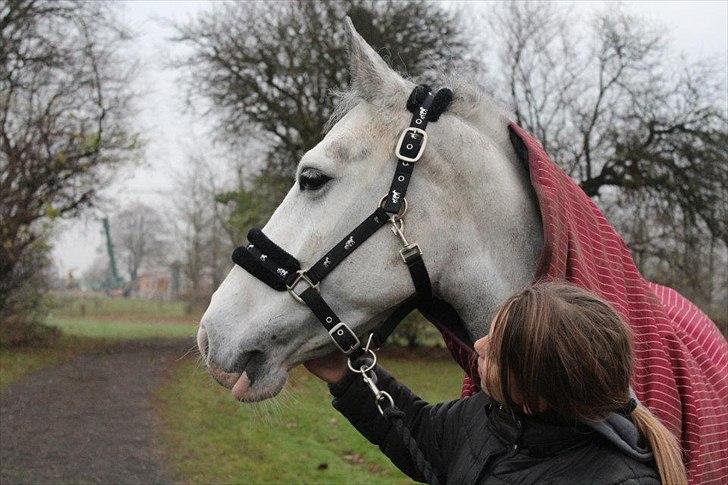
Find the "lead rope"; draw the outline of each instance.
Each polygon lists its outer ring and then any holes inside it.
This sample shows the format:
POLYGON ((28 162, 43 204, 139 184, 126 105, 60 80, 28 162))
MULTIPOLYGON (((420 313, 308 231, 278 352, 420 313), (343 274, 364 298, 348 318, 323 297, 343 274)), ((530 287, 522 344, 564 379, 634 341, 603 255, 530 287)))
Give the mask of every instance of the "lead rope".
POLYGON ((427 483, 434 485, 439 485, 440 482, 434 469, 423 453, 416 441, 412 436, 408 427, 404 422, 405 413, 397 408, 391 395, 387 392, 379 389, 376 383, 376 375, 373 371, 377 361, 376 353, 370 348, 374 334, 370 334, 363 356, 356 360, 361 361, 368 354, 372 357, 370 362, 364 360, 358 369, 352 364, 350 356, 347 360, 347 365, 352 372, 359 374, 374 396, 374 402, 381 415, 391 423, 402 442, 406 446, 415 467, 424 477, 427 483))
POLYGON ((409 432, 409 428, 405 425, 403 419, 406 414, 395 407, 386 408, 381 414, 390 421, 395 429, 398 433, 403 443, 407 445, 408 449, 415 466, 423 475, 428 484, 439 485, 439 481, 431 465, 427 460, 416 442, 409 432))

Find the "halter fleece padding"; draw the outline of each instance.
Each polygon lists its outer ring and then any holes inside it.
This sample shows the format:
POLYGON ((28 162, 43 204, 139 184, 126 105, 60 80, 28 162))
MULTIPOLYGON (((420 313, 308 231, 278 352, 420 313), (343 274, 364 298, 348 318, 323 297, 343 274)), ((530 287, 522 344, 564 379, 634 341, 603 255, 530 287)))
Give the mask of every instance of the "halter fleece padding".
POLYGON ((292 272, 294 272, 300 269, 300 264, 297 259, 274 243, 258 228, 254 228, 249 230, 247 237, 250 242, 262 252, 272 258, 279 265, 292 272))
POLYGON ((238 247, 234 251, 232 257, 233 262, 240 266, 254 276, 272 288, 278 291, 286 291, 286 283, 293 280, 296 271, 300 270, 300 263, 291 255, 282 249, 265 236, 260 229, 254 229, 249 230, 248 237, 251 245, 238 247), (283 269, 288 273, 284 276, 277 273, 275 269, 283 269), (261 259, 261 255, 266 255, 266 258, 261 259))
MULTIPOLYGON (((427 115, 427 121, 432 122, 436 122, 452 101, 453 97, 453 92, 447 88, 441 88, 435 95, 427 115)), ((415 87, 411 93, 407 101, 407 109, 413 113, 421 106, 431 89, 429 85, 423 84, 415 87)))
POLYGON ((241 267, 258 279, 272 288, 278 291, 283 291, 287 289, 283 278, 275 273, 270 269, 259 262, 257 257, 250 250, 243 246, 234 249, 232 257, 233 262, 241 267))
POLYGON ((410 112, 414 113, 424 101, 431 90, 430 85, 422 84, 415 87, 411 93, 407 101, 406 107, 410 112))
POLYGON ((439 118, 446 110, 453 98, 453 92, 447 88, 442 88, 436 93, 427 116, 429 122, 436 122, 439 118))

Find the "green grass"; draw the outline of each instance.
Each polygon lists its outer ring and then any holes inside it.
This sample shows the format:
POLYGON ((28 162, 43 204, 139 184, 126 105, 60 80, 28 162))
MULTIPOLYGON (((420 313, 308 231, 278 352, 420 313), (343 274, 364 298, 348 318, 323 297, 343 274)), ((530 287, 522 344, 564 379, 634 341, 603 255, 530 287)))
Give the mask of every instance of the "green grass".
MULTIPOLYGON (((181 362, 167 384, 158 390, 156 403, 161 423, 159 432, 164 452, 178 479, 191 483, 355 483, 378 484, 411 483, 378 449, 363 438, 330 404, 330 396, 324 384, 301 368, 295 369, 285 391, 274 400, 258 404, 241 404, 234 401, 228 391, 219 386, 192 361, 181 362)), ((432 402, 450 399, 459 396, 463 373, 452 360, 384 359, 384 365, 396 375, 402 377, 410 387, 432 402)))
POLYGON ((58 296, 53 298, 47 324, 59 328, 64 334, 69 335, 116 340, 189 337, 195 334, 200 317, 199 312, 188 312, 184 302, 174 301, 131 299, 103 297, 98 296, 81 298, 75 297, 58 296))
POLYGON ((0 390, 4 389, 9 384, 28 374, 45 367, 60 363, 67 355, 66 351, 54 349, 38 349, 34 348, 14 349, 0 348, 0 390))
POLYGON ((115 298, 99 296, 83 297, 54 296, 50 304, 52 317, 77 317, 86 318, 90 317, 111 318, 131 320, 147 320, 152 319, 160 321, 174 320, 191 321, 199 321, 199 312, 190 312, 184 302, 178 301, 115 298))
POLYGON ((197 324, 171 323, 143 323, 109 320, 100 321, 93 319, 53 317, 49 319, 47 324, 59 328, 64 334, 112 340, 122 340, 156 338, 180 338, 194 336, 197 329, 197 324))

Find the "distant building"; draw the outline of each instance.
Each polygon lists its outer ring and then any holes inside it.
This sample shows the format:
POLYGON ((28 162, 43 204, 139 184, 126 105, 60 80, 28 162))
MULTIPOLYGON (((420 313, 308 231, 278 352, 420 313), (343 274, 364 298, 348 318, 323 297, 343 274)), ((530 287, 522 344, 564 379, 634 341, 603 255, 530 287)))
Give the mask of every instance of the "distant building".
MULTIPOLYGON (((183 276, 179 263, 175 263, 167 267, 161 267, 144 271, 139 274, 136 280, 129 289, 127 296, 134 298, 172 300, 189 298, 192 292, 191 283, 183 276)), ((211 274, 203 274, 201 279, 198 283, 198 287, 197 294, 210 295, 214 288, 213 279, 211 274)))
POLYGON ((161 299, 166 300, 173 299, 177 299, 179 295, 172 292, 172 272, 168 269, 158 269, 143 272, 138 276, 131 289, 130 296, 139 298, 150 299, 161 299))

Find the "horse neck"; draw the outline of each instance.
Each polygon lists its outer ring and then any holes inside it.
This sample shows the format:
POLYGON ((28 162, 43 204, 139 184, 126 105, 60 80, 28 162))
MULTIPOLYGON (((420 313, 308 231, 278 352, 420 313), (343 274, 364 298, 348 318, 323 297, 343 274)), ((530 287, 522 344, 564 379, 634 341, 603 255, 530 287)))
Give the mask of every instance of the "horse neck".
POLYGON ((519 161, 509 140, 507 123, 498 119, 481 127, 476 149, 464 150, 457 154, 457 171, 447 192, 456 195, 447 209, 449 224, 444 251, 452 256, 441 268, 435 285, 438 295, 451 304, 458 312, 475 339, 487 334, 493 313, 507 297, 526 286, 533 280, 543 243, 540 215, 537 201, 531 185, 527 168, 519 161))

